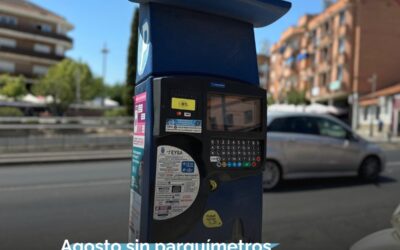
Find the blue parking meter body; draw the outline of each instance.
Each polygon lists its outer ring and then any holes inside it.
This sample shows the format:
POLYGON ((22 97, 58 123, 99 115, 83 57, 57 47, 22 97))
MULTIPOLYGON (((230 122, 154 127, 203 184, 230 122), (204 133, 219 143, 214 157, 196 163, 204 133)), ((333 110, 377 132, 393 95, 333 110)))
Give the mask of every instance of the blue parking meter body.
POLYGON ((254 34, 254 28, 270 24, 286 13, 290 7, 290 3, 278 0, 233 0, 229 2, 210 0, 195 1, 169 0, 134 0, 140 3, 140 13, 138 62, 134 103, 135 117, 133 137, 131 195, 129 227, 129 241, 152 242, 235 242, 241 241, 252 242, 261 242, 262 208, 262 169, 265 156, 266 132, 266 93, 259 85, 254 34))

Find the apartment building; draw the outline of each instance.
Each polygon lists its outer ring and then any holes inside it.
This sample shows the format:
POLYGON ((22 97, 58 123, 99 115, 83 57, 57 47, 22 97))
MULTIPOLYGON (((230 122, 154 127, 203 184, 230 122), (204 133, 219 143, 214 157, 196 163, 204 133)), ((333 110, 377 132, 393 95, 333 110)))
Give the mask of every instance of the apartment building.
POLYGON ((400 28, 400 0, 338 0, 316 16, 305 16, 300 19, 297 25, 288 29, 277 43, 272 46, 271 52, 270 90, 276 101, 285 102, 285 93, 291 88, 306 92, 307 97, 310 101, 342 107, 349 109, 349 119, 356 128, 359 124, 359 104, 360 98, 371 93, 391 86, 400 82, 400 72, 397 67, 400 63, 400 28), (379 79, 372 89, 370 79, 373 75, 377 75, 379 79))
POLYGON ((34 82, 36 78, 45 74, 51 66, 64 59, 66 51, 72 48, 73 40, 66 34, 73 29, 73 25, 64 18, 30 2, 25 0, 0 0, 0 74, 23 75, 27 80, 28 90, 34 82))
POLYGON ((269 56, 261 54, 260 54, 258 55, 257 56, 258 70, 260 82, 260 87, 265 88, 263 89, 268 89, 269 75, 269 64, 270 60, 269 56))

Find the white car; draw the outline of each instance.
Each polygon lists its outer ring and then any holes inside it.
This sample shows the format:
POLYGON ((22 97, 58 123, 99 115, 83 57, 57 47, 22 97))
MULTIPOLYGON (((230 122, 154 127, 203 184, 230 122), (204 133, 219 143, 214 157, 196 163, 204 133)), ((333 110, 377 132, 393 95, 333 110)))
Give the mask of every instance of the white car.
POLYGON ((284 179, 323 177, 354 176, 358 175, 362 178, 369 181, 376 181, 385 167, 385 156, 383 150, 377 145, 365 140, 352 131, 350 127, 334 117, 323 115, 300 113, 289 113, 269 112, 267 118, 267 145, 266 149, 267 157, 263 178, 263 185, 265 189, 273 189, 284 179))
POLYGON ((350 250, 400 250, 400 205, 395 212, 392 218, 392 222, 393 228, 380 231, 376 233, 370 235, 361 240, 354 245, 350 250))

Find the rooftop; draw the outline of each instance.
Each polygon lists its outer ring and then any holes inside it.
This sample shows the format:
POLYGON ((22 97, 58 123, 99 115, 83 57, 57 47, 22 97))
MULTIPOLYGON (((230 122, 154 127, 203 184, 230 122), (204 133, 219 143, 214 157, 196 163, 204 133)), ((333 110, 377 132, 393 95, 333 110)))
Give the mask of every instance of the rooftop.
POLYGON ((27 0, 0 0, 0 5, 2 6, 1 10, 17 10, 21 12, 23 12, 30 16, 34 15, 48 20, 52 20, 62 22, 70 25, 71 30, 73 28, 71 24, 69 24, 65 18, 39 6, 27 0))

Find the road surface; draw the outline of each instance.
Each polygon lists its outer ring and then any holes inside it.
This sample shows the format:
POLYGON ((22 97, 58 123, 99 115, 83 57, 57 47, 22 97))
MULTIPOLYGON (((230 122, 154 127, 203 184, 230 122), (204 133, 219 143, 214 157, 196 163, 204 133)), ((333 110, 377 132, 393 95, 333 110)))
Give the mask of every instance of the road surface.
MULTIPOLYGON (((128 229, 129 185, 130 165, 129 161, 104 161, 79 163, 0 167, 0 250, 37 249, 43 250, 52 249, 60 249, 65 238, 73 242, 97 242, 107 240, 115 242, 126 242, 128 229)), ((265 241, 281 243, 280 250, 343 250, 359 239, 370 233, 388 227, 391 215, 400 200, 400 155, 393 151, 388 153, 389 161, 388 171, 378 184, 365 184, 353 178, 306 180, 285 182, 279 190, 264 194, 263 236, 265 241)))

